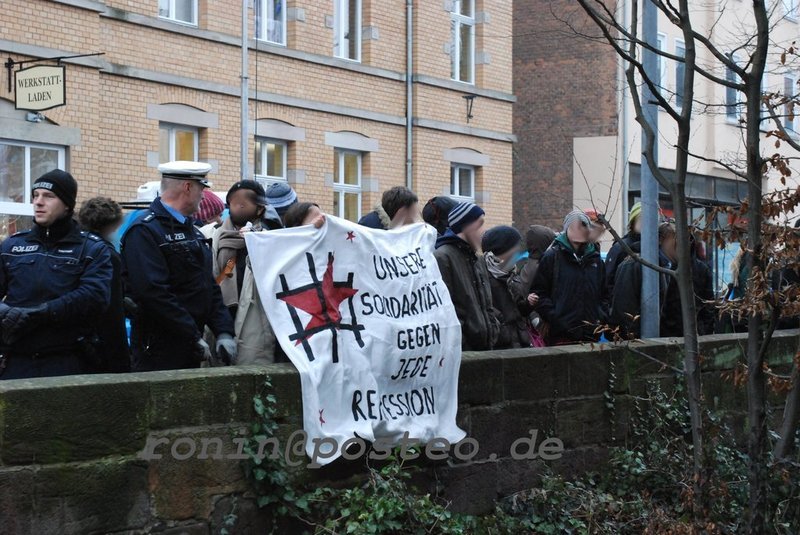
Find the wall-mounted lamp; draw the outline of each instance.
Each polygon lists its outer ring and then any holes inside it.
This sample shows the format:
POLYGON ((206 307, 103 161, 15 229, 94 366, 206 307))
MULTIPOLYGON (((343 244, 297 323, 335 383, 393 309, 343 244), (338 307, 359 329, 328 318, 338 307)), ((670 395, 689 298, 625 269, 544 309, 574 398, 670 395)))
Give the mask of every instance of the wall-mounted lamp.
POLYGON ((466 102, 466 119, 468 124, 473 117, 473 113, 472 113, 474 101, 477 95, 464 95, 463 97, 466 102))
POLYGON ((34 112, 28 112, 26 115, 26 120, 29 122, 39 123, 44 121, 45 117, 42 113, 34 112))

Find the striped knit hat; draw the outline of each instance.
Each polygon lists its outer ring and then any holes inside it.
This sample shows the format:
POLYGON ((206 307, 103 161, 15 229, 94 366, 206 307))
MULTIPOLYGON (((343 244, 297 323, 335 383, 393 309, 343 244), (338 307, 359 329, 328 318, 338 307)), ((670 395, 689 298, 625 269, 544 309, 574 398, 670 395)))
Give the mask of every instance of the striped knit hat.
POLYGON ((458 204, 449 212, 448 219, 449 226, 453 233, 458 234, 462 232, 464 228, 478 219, 485 214, 484 210, 472 202, 462 202, 458 204))
POLYGON ((276 182, 269 185, 266 191, 267 202, 282 216, 293 204, 297 202, 297 195, 291 186, 284 182, 276 182))
POLYGON ((580 210, 574 210, 565 217, 563 231, 566 232, 571 224, 576 221, 581 221, 585 227, 591 227, 591 220, 587 214, 580 210))

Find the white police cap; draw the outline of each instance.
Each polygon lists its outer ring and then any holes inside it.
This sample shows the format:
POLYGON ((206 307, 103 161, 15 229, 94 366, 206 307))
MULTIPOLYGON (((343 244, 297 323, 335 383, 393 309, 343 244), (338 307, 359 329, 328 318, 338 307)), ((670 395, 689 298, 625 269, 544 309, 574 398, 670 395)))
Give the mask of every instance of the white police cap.
POLYGON ((205 187, 210 187, 211 185, 205 177, 210 172, 212 168, 210 164, 202 162, 188 161, 173 161, 158 165, 158 170, 164 177, 185 180, 195 180, 201 183, 205 187))

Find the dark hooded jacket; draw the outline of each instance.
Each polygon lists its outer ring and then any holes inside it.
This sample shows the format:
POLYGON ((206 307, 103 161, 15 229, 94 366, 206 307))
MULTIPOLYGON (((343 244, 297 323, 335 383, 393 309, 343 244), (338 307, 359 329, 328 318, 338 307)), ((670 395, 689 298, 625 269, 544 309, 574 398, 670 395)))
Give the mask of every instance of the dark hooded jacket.
POLYGON ((361 218, 358 222, 358 224, 364 226, 375 229, 384 230, 389 229, 391 219, 381 205, 378 205, 374 210, 361 218))
POLYGON ((641 235, 635 231, 630 231, 618 241, 613 244, 608 253, 605 260, 605 265, 606 277, 605 282, 607 295, 612 297, 615 282, 616 272, 618 268, 625 260, 629 255, 623 246, 619 241, 625 242, 632 250, 638 250, 641 240, 641 235))
MULTIPOLYGON (((710 267, 696 256, 693 247, 691 256, 692 262, 692 277, 697 318, 697 329, 699 336, 713 334, 716 323, 714 305, 705 303, 715 299, 713 287, 713 277, 710 267)), ((682 319, 681 301, 677 282, 673 279, 670 283, 662 308, 660 327, 660 336, 665 337, 682 337, 684 333, 682 319)))
MULTIPOLYGON (((618 266, 613 289, 610 319, 610 325, 620 327, 620 336, 639 338, 641 326, 639 317, 641 313, 642 264, 629 256, 618 266)), ((669 287, 675 280, 667 274, 659 273, 660 309, 664 310, 669 287)), ((660 267, 673 268, 672 264, 660 250, 659 252, 659 263, 660 267)), ((635 253, 640 253, 640 243, 636 243, 631 246, 635 253)))
MULTIPOLYGON (((508 280, 508 288, 517 306, 522 314, 526 316, 532 315, 539 317, 528 303, 527 298, 532 291, 532 284, 542 256, 552 243, 556 235, 554 231, 548 227, 532 224, 526 234, 526 245, 529 257, 517 263, 508 280)), ((532 321, 536 318, 528 318, 532 321)))
POLYGON ((600 336, 594 333, 598 325, 607 323, 608 308, 605 290, 605 271, 603 262, 594 244, 586 244, 582 257, 578 255, 564 233, 560 233, 556 238, 553 244, 543 255, 534 279, 532 291, 540 297, 535 309, 549 325, 546 341, 549 345, 567 342, 596 341, 600 336))
POLYGON ((437 240, 434 255, 437 261, 444 282, 448 289, 462 328, 462 349, 475 351, 492 349, 498 337, 499 323, 492 308, 492 300, 489 276, 483 257, 479 257, 473 248, 449 229, 437 240))

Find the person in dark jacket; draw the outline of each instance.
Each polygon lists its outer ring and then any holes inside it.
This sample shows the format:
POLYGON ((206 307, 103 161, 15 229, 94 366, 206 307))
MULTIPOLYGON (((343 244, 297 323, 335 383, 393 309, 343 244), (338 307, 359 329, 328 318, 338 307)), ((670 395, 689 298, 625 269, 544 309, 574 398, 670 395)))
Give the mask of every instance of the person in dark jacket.
POLYGON ((222 300, 220 289, 212 274, 212 250, 202 234, 194 225, 191 215, 198 210, 203 190, 209 185, 205 178, 211 165, 195 162, 171 162, 158 166, 162 175, 161 196, 150 205, 149 213, 135 222, 124 235, 122 244, 123 276, 127 291, 140 310, 132 320, 132 368, 136 371, 162 370, 199 367, 203 361, 212 361, 211 349, 202 336, 208 324, 216 338, 216 350, 222 361, 235 361, 236 349, 233 320, 222 300))
POLYGON ((488 272, 483 257, 477 254, 484 231, 485 212, 478 206, 470 202, 461 202, 448 215, 449 227, 443 236, 437 239, 434 255, 437 261, 444 282, 449 292, 462 328, 462 349, 475 351, 491 349, 496 341, 499 327, 497 319, 492 308, 491 291, 488 272))
POLYGON ((515 228, 508 226, 497 226, 487 231, 482 238, 482 248, 489 274, 493 308, 499 313, 500 328, 497 341, 494 348, 499 349, 530 347, 531 339, 528 330, 526 318, 519 310, 509 289, 509 280, 510 274, 521 257, 527 258, 527 254, 522 245, 522 236, 515 228))
POLYGON ((446 196, 438 196, 430 199, 422 210, 422 216, 424 221, 432 226, 436 229, 439 236, 443 235, 446 231, 448 226, 448 213, 456 206, 457 202, 451 198, 446 196))
POLYGON ((130 352, 125 321, 124 296, 124 289, 122 281, 122 262, 120 254, 112 243, 112 238, 122 224, 123 219, 121 206, 111 199, 103 197, 96 197, 83 202, 79 214, 80 224, 85 230, 101 237, 106 245, 110 254, 113 271, 111 283, 110 305, 96 323, 99 342, 97 351, 99 368, 95 371, 106 373, 130 372, 130 352))
POLYGON ((526 317, 533 328, 538 328, 541 319, 534 307, 538 302, 538 296, 532 292, 533 280, 538 269, 541 257, 552 243, 556 235, 554 231, 548 227, 537 225, 531 225, 526 234, 526 242, 527 256, 519 260, 516 264, 510 275, 508 283, 509 290, 521 314, 526 317))
POLYGON ((547 325, 541 331, 548 345, 559 345, 578 342, 598 341, 599 337, 595 332, 598 326, 606 323, 608 315, 607 298, 605 292, 605 269, 596 246, 589 241, 591 222, 583 211, 575 210, 565 217, 563 230, 542 257, 534 279, 532 291, 539 297, 535 308, 547 325))
POLYGON ((0 323, 2 334, 2 348, 0 352, 0 379, 13 379, 81 374, 90 371, 96 356, 96 341, 95 322, 109 306, 111 290, 112 264, 108 248, 99 236, 82 231, 73 218, 78 186, 71 174, 61 170, 53 170, 37 178, 31 189, 34 214, 34 227, 30 230, 19 232, 5 240, 0 247, 0 323))
POLYGON ((380 205, 376 206, 375 210, 364 216, 357 223, 370 228, 387 230, 416 222, 419 212, 417 195, 406 187, 398 186, 388 190, 383 193, 380 205))
MULTIPOLYGON (((616 271, 619 266, 629 255, 621 243, 615 242, 610 249, 606 257, 605 262, 606 278, 605 282, 607 296, 613 295, 613 290, 615 281, 616 271)), ((622 237, 620 241, 624 242, 632 249, 635 244, 639 244, 641 240, 641 203, 636 202, 632 207, 629 213, 628 222, 628 232, 622 237)))
MULTIPOLYGON (((694 237, 690 234, 691 259, 692 265, 691 269, 693 286, 695 298, 695 308, 697 320, 697 329, 698 335, 714 334, 715 326, 715 308, 713 303, 707 303, 714 300, 713 281, 712 273, 708 265, 697 257, 694 245, 694 237)), ((684 333, 682 315, 681 301, 677 282, 672 280, 668 289, 661 315, 660 332, 661 337, 682 337, 684 333)))
MULTIPOLYGON (((618 268, 612 298, 610 325, 620 327, 620 337, 625 338, 640 338, 641 297, 643 265, 629 255, 618 268)), ((667 223, 662 223, 658 228, 659 248, 659 266, 669 269, 674 269, 676 256, 676 235, 674 225, 667 223)), ((673 277, 667 274, 659 273, 660 310, 664 310, 670 285, 676 285, 673 277)), ((633 243, 632 248, 635 253, 640 253, 640 243, 633 243)))

